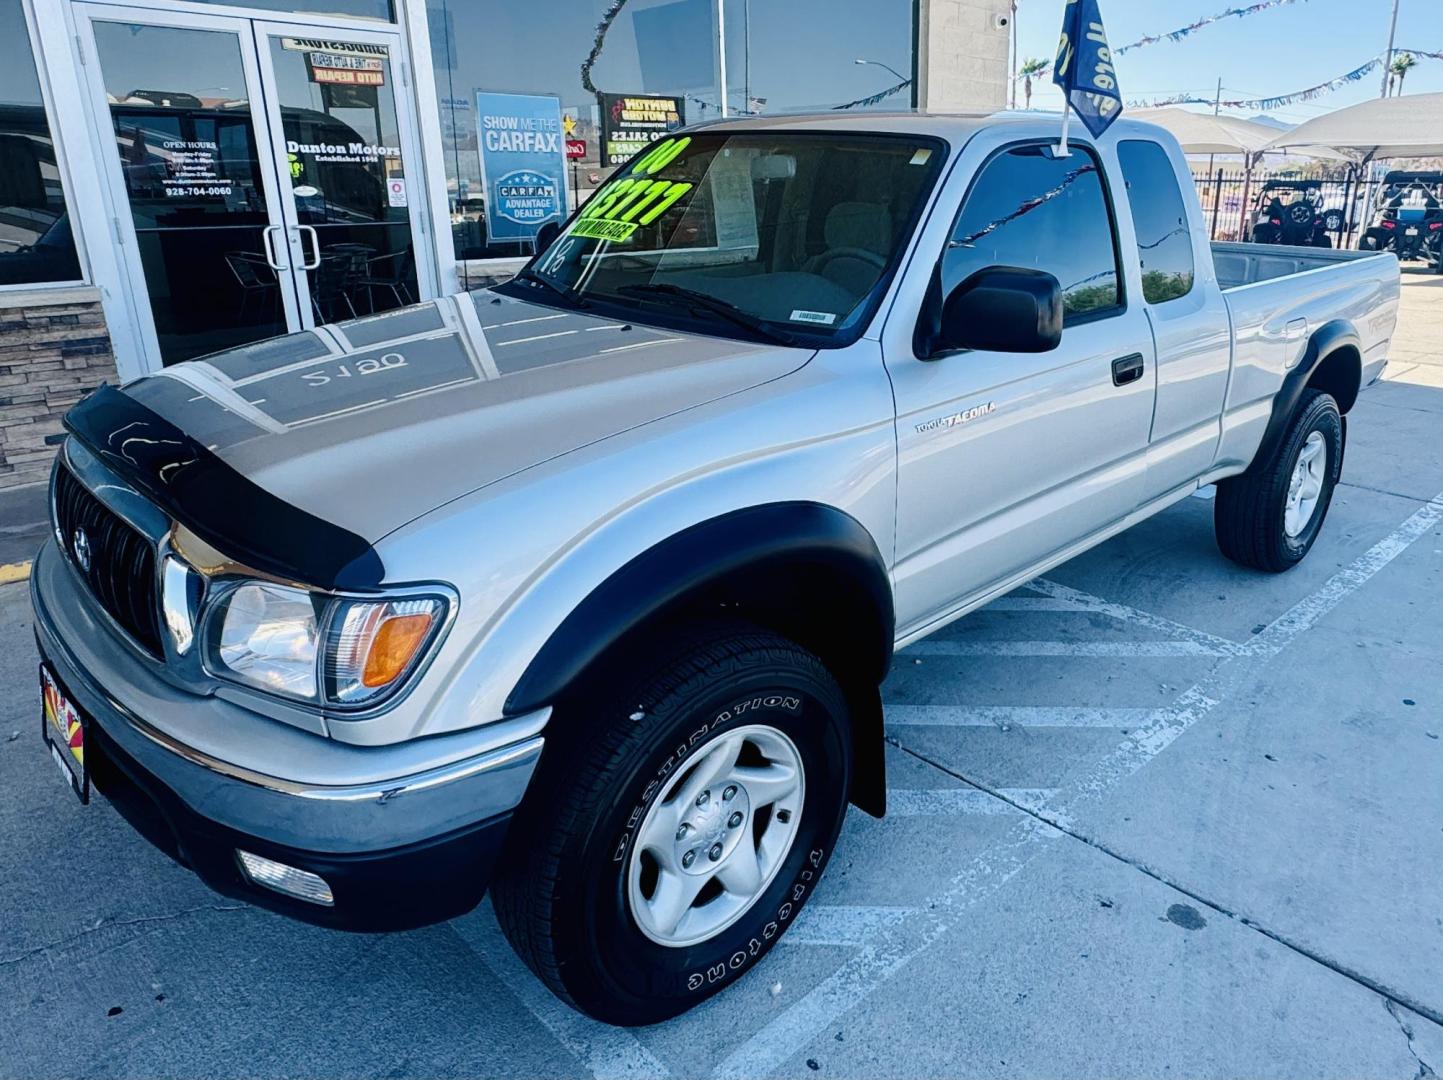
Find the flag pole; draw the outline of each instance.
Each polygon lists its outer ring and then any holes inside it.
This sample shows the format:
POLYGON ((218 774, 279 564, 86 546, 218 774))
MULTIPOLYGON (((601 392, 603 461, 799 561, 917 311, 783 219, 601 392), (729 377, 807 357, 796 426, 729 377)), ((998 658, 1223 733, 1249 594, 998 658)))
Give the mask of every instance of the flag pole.
POLYGON ((1071 103, 1065 98, 1064 103, 1061 134, 1059 142, 1055 148, 1055 156, 1059 158, 1065 158, 1070 156, 1068 137, 1071 112, 1071 103))

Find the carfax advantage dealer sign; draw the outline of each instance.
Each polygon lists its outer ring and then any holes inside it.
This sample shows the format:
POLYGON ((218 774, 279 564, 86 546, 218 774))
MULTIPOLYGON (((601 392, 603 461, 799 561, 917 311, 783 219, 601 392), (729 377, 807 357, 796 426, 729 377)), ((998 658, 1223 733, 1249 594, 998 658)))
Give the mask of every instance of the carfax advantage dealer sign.
POLYGON ((556 97, 480 92, 476 93, 478 146, 485 184, 487 225, 490 240, 531 240, 547 221, 564 219, 566 214, 565 151, 560 103, 556 97))

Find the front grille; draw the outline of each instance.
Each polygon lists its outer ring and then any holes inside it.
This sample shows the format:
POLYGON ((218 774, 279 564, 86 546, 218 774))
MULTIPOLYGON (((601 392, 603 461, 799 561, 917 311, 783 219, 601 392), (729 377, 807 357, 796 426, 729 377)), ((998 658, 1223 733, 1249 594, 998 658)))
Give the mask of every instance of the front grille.
POLYGON ((55 514, 58 541, 75 570, 84 578, 99 604, 135 641, 156 658, 162 655, 155 577, 155 551, 149 541, 96 498, 62 465, 57 471, 55 481, 55 514), (77 546, 87 549, 84 560, 77 551, 77 546))

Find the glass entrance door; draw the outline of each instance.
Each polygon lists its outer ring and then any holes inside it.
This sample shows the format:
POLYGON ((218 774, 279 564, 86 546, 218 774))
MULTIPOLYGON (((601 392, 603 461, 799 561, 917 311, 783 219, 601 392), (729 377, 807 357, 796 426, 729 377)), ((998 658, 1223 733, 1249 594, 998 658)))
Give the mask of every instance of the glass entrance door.
POLYGON ((401 65, 399 36, 387 32, 326 30, 326 38, 303 37, 304 27, 246 19, 85 4, 75 6, 96 62, 87 65, 97 115, 110 121, 102 163, 118 211, 116 227, 152 368, 287 332, 385 310, 434 294, 416 250, 419 158, 408 101, 394 81, 401 65))
POLYGON ((255 32, 269 114, 273 156, 281 165, 282 195, 288 219, 295 223, 301 240, 299 286, 314 322, 330 322, 400 306, 419 298, 409 166, 418 162, 407 111, 398 107, 398 40, 392 35, 357 32, 317 39, 298 36, 293 26, 257 23, 255 32))

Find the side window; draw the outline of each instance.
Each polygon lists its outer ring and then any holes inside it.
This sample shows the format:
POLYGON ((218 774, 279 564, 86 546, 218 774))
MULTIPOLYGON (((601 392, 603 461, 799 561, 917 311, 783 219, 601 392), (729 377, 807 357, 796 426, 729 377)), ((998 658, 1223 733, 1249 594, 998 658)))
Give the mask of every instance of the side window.
POLYGON ((973 273, 992 266, 1012 266, 1046 271, 1062 284, 1067 321, 1122 307, 1119 267, 1111 210, 1102 182, 1099 163, 1089 150, 1076 145, 1068 158, 1055 158, 1042 145, 1008 149, 990 160, 977 178, 958 219, 942 265, 944 294, 973 273))
POLYGON ((1195 274, 1193 249, 1185 204, 1173 165, 1162 147, 1152 142, 1130 140, 1119 143, 1118 154, 1129 197, 1140 257, 1144 297, 1148 303, 1159 304, 1185 296, 1192 290, 1195 274))

